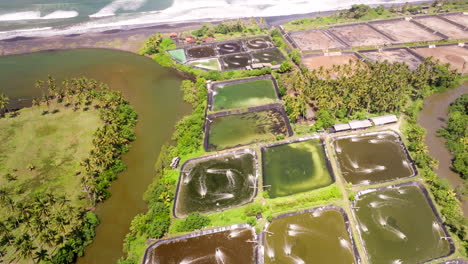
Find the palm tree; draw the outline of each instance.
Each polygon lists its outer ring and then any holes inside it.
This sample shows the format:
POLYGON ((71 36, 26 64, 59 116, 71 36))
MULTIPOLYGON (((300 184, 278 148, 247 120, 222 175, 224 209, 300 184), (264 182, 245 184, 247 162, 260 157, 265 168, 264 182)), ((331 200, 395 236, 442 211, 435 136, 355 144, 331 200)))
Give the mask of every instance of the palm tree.
POLYGON ((38 261, 35 263, 45 262, 49 260, 50 259, 48 251, 42 248, 41 249, 37 251, 34 253, 34 257, 33 259, 38 261))
POLYGON ((9 103, 9 98, 4 94, 0 94, 0 116, 2 116, 6 111, 7 107, 9 103))

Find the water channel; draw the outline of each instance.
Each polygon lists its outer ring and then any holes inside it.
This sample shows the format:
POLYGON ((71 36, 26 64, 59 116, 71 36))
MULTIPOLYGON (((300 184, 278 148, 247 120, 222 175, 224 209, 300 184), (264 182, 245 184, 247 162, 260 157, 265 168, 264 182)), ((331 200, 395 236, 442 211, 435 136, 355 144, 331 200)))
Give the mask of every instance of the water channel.
MULTIPOLYGON (((446 126, 448 119, 447 111, 450 104, 463 94, 468 93, 468 83, 465 82, 465 84, 459 87, 447 91, 443 93, 437 93, 432 95, 425 99, 423 109, 420 113, 418 123, 426 129, 427 133, 425 139, 430 155, 440 162, 436 171, 439 177, 447 179, 454 188, 463 184, 462 178, 455 172, 451 170, 451 160, 453 157, 445 145, 446 140, 444 138, 436 136, 437 130, 446 126)), ((468 214, 468 202, 465 200, 462 204, 463 212, 466 217, 468 214)))
POLYGON ((139 121, 136 128, 137 140, 132 143, 130 152, 125 155, 123 160, 128 167, 111 186, 112 197, 97 207, 96 211, 101 220, 95 240, 86 250, 85 256, 79 259, 78 263, 92 264, 97 263, 115 263, 122 253, 123 238, 128 231, 129 225, 134 216, 147 210, 142 198, 143 193, 151 182, 154 176, 154 163, 161 147, 171 136, 175 122, 191 109, 182 100, 182 94, 179 88, 181 77, 176 73, 161 67, 147 58, 128 53, 109 50, 86 49, 52 52, 43 52, 24 55, 5 57, 0 57, 0 93, 4 93, 12 99, 10 107, 15 108, 30 106, 32 97, 39 97, 42 93, 34 87, 35 79, 46 79, 49 73, 59 80, 66 78, 84 76, 107 83, 112 89, 122 91, 125 96, 135 108, 139 115, 139 121))

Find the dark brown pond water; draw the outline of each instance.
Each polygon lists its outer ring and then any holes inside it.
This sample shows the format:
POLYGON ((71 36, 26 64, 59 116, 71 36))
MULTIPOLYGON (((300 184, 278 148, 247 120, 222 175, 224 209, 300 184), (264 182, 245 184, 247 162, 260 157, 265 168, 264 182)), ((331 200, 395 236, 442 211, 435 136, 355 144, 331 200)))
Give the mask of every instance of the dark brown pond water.
POLYGON ((190 161, 184 165, 179 181, 175 213, 177 217, 184 217, 192 212, 198 212, 202 213, 225 210, 229 208, 241 205, 251 201, 255 195, 255 189, 257 185, 256 159, 254 150, 246 150, 224 155, 216 156, 212 156, 208 158, 190 161))
MULTIPOLYGON (((444 138, 436 136, 437 130, 446 126, 448 119, 447 111, 450 104, 463 94, 468 93, 468 83, 465 84, 457 88, 449 90, 443 93, 434 94, 425 99, 423 110, 420 112, 418 121, 420 125, 426 129, 427 133, 425 139, 430 155, 439 161, 439 166, 436 171, 439 177, 447 179, 454 188, 464 183, 459 174, 458 174, 451 170, 451 162, 452 156, 445 145, 446 140, 444 138)), ((466 217, 468 214, 468 201, 463 201, 463 212, 466 217)))
POLYGON ((255 253, 254 254, 255 243, 252 243, 255 239, 253 230, 249 228, 239 228, 231 230, 219 232, 193 237, 178 239, 177 238, 171 241, 157 245, 148 254, 147 264, 213 264, 247 264, 254 263, 255 253))
POLYGON ((16 56, 0 57, 0 93, 6 93, 12 100, 12 107, 30 106, 32 97, 39 97, 41 92, 33 87, 36 79, 45 79, 49 73, 59 79, 82 76, 93 78, 106 83, 114 90, 120 90, 135 108, 139 115, 139 121, 136 128, 137 140, 132 143, 130 152, 125 155, 123 159, 128 168, 112 185, 110 189, 112 197, 98 206, 96 211, 101 220, 95 240, 86 250, 86 255, 77 262, 87 264, 95 264, 114 263, 121 255, 124 235, 128 232, 129 224, 135 215, 145 211, 146 207, 142 199, 143 193, 151 182, 154 176, 153 166, 162 145, 170 139, 175 122, 189 111, 189 106, 182 102, 182 94, 179 88, 181 78, 173 72, 161 67, 147 58, 128 53, 108 50, 87 49, 52 52, 45 52, 16 56))

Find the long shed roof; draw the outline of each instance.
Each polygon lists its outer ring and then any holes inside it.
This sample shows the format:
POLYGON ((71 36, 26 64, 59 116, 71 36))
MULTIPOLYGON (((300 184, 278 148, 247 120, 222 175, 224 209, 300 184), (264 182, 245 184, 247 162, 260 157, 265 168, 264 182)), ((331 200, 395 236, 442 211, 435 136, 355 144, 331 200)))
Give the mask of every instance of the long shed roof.
POLYGON ((350 124, 335 124, 333 127, 335 131, 339 132, 340 131, 344 131, 349 130, 351 129, 349 125, 350 124))
POLYGON ((370 121, 366 119, 367 120, 357 120, 349 121, 348 123, 351 129, 358 129, 371 127, 372 125, 370 121))
POLYGON ((390 123, 394 123, 398 121, 398 119, 395 115, 389 114, 391 115, 386 115, 370 118, 370 119, 374 125, 382 125, 390 123))

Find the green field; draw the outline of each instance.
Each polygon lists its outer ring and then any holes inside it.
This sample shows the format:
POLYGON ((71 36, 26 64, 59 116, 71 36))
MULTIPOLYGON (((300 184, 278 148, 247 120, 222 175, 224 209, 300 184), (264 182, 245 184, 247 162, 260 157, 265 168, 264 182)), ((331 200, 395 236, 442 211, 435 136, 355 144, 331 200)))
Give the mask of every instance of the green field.
POLYGON ((213 105, 212 110, 215 111, 226 109, 247 107, 259 105, 272 103, 277 100, 277 96, 273 82, 269 79, 264 80, 256 80, 239 83, 216 86, 215 90, 213 93, 213 105))
POLYGON ((80 170, 80 162, 88 156, 91 150, 93 134, 102 123, 96 110, 82 111, 73 111, 72 108, 58 107, 59 111, 55 113, 43 114, 47 107, 40 107, 26 108, 18 112, 19 116, 0 118, 0 186, 14 191, 13 199, 19 201, 34 193, 46 191, 65 195, 77 205, 83 205, 87 204, 87 199, 79 200, 78 196, 83 195, 80 184, 81 177, 75 175, 80 170), (17 179, 7 179, 8 173, 17 179))
POLYGON ((323 147, 319 139, 313 139, 305 141, 271 147, 263 149, 263 175, 265 185, 269 186, 268 191, 271 198, 280 197, 302 192, 308 191, 326 186, 332 184, 332 179, 327 167, 325 157, 325 153, 323 147))
POLYGON ((192 61, 188 62, 188 65, 197 67, 209 70, 220 71, 221 69, 218 59, 214 58, 210 59, 204 59, 192 61))

